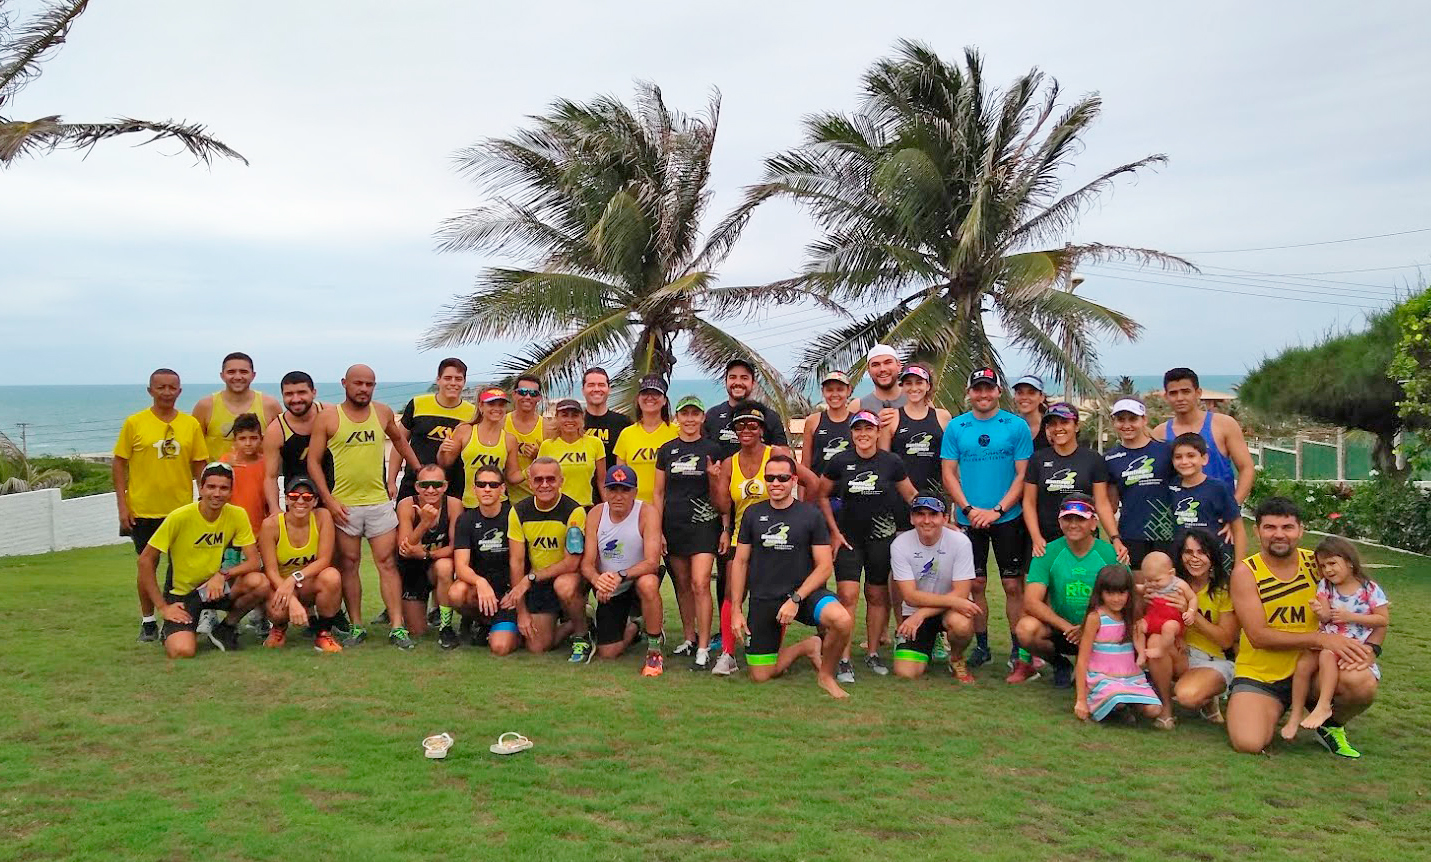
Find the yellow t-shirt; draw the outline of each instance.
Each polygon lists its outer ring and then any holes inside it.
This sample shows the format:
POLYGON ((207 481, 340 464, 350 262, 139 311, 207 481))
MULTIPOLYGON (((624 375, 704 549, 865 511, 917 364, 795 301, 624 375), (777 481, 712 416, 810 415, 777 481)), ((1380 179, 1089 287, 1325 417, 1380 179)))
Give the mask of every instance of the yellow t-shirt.
MULTIPOLYGON (((1318 621, 1308 604, 1316 597, 1318 583, 1313 550, 1298 548, 1298 569, 1293 578, 1285 582, 1274 577, 1263 561, 1261 553, 1244 559, 1251 570, 1256 583, 1267 626, 1278 631, 1299 634, 1314 633, 1318 627, 1318 621)), ((1239 640, 1239 648, 1235 665, 1235 675, 1269 683, 1278 682, 1292 677, 1301 649, 1258 649, 1250 643, 1244 628, 1239 640)))
MULTIPOLYGON (((1233 608, 1229 589, 1224 588, 1214 598, 1209 595, 1208 587, 1204 586, 1197 594, 1199 612, 1208 622, 1217 625, 1222 614, 1232 612, 1233 608)), ((1196 628, 1188 627, 1185 632, 1185 642, 1187 646, 1198 649, 1216 658, 1223 656, 1223 649, 1196 628)))
POLYGON ((188 594, 211 578, 220 568, 225 548, 230 545, 239 548, 255 545, 256 541, 246 513, 238 506, 226 504, 213 522, 202 515, 198 502, 194 502, 176 509, 164 520, 148 544, 159 551, 168 553, 173 565, 173 573, 165 591, 177 595, 188 594))
POLYGON ((538 457, 552 457, 559 461, 563 477, 562 492, 583 506, 591 506, 593 502, 593 479, 598 461, 605 457, 604 447, 599 439, 584 434, 571 444, 558 437, 541 441, 538 457))
POLYGON ((614 452, 616 458, 632 468, 638 477, 637 498, 649 504, 653 500, 656 457, 659 447, 678 436, 678 430, 672 423, 664 423, 648 433, 638 422, 623 430, 618 437, 614 452))
POLYGON ((128 460, 127 502, 130 513, 139 518, 162 518, 194 500, 192 462, 207 460, 209 454, 202 430, 193 416, 180 412, 169 422, 160 419, 148 408, 128 417, 123 424, 113 451, 113 456, 128 460))
POLYGON ((518 464, 523 476, 522 482, 517 485, 510 486, 508 490, 508 497, 515 502, 521 499, 531 496, 531 490, 525 475, 532 459, 523 455, 520 447, 524 444, 540 444, 545 438, 544 420, 539 416, 533 430, 524 434, 518 431, 513 421, 514 413, 508 413, 505 420, 505 428, 508 433, 516 437, 518 448, 517 454, 518 464))
POLYGON ((568 532, 574 528, 579 536, 585 533, 586 510, 569 496, 563 494, 551 510, 543 510, 537 507, 535 498, 529 497, 514 504, 510 511, 508 529, 509 542, 525 542, 528 572, 559 563, 568 553, 568 532))

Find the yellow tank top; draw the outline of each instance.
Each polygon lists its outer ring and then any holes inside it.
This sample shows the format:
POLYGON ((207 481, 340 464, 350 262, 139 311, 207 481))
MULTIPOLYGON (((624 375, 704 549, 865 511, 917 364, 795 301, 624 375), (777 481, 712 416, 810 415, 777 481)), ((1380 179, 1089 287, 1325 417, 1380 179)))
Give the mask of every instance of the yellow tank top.
POLYGON ((295 547, 289 537, 286 517, 279 517, 279 532, 276 553, 280 575, 285 578, 290 576, 316 560, 319 546, 319 529, 316 517, 310 513, 308 517, 308 531, 307 542, 301 547, 295 547))
MULTIPOLYGON (((1313 550, 1298 549, 1298 569, 1291 581, 1282 581, 1275 577, 1265 564, 1260 553, 1244 560, 1251 570, 1255 580, 1268 627, 1283 632, 1301 634, 1316 632, 1319 622, 1308 605, 1317 594, 1317 580, 1313 550)), ((1300 650, 1260 649, 1252 646, 1244 630, 1240 637, 1235 669, 1236 676, 1272 683, 1289 678, 1294 674, 1300 650)))
POLYGON ((739 453, 731 456, 732 464, 730 487, 731 500, 735 509, 735 516, 732 533, 732 544, 738 538, 742 514, 752 505, 768 499, 768 492, 763 477, 764 470, 772 452, 772 447, 766 446, 762 453, 760 463, 754 475, 747 477, 741 471, 739 453))
POLYGON ((338 429, 326 442, 334 461, 334 480, 332 495, 339 502, 347 506, 375 505, 389 502, 384 471, 384 460, 386 435, 379 421, 377 408, 369 406, 367 418, 361 422, 353 422, 340 404, 337 408, 338 429))
MULTIPOLYGON (((545 437, 544 420, 539 416, 537 422, 532 431, 524 434, 517 429, 513 421, 514 413, 508 413, 505 420, 505 430, 516 438, 518 444, 535 444, 539 447, 545 437)), ((519 449, 518 454, 518 463, 524 477, 522 483, 509 488, 509 497, 515 502, 531 496, 531 492, 525 477, 526 471, 533 459, 522 455, 519 449)))
POLYGON ((470 439, 465 445, 460 455, 464 468, 464 480, 466 485, 463 489, 462 501, 465 508, 472 509, 479 505, 473 484, 478 468, 490 464, 497 467, 505 472, 507 449, 507 432, 505 428, 500 431, 497 443, 491 446, 483 444, 480 439, 479 425, 473 424, 470 439))
MULTIPOLYGON (((211 396, 212 406, 205 433, 210 460, 218 460, 232 449, 232 425, 237 416, 228 410, 222 398, 223 392, 216 392, 211 396)), ((261 435, 267 427, 267 420, 264 414, 262 393, 251 389, 253 399, 248 410, 242 412, 252 412, 259 418, 261 435)))

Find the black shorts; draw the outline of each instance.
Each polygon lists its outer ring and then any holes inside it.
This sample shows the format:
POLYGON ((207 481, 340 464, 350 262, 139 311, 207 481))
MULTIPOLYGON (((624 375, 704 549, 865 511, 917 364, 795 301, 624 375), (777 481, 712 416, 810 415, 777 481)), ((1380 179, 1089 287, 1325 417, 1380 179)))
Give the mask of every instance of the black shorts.
POLYGON ((499 608, 496 613, 489 617, 479 616, 474 618, 479 624, 485 626, 490 634, 494 633, 507 632, 518 633, 516 610, 499 608))
POLYGON ((1141 565, 1145 557, 1150 553, 1156 551, 1166 553, 1171 556, 1171 546, 1169 542, 1124 538, 1123 542, 1128 551, 1130 568, 1137 570, 1141 565))
POLYGON ((607 602, 598 602, 595 613, 595 633, 597 645, 605 645, 619 642, 624 638, 626 628, 634 610, 639 617, 640 605, 634 581, 625 591, 614 596, 607 602))
POLYGON ((893 656, 896 661, 913 661, 928 663, 939 633, 944 630, 943 621, 943 612, 923 621, 912 640, 897 640, 893 656))
POLYGON ((433 588, 430 561, 399 557, 397 559, 397 566, 401 581, 402 594, 401 599, 406 602, 427 602, 433 588))
POLYGON ((965 528, 971 541, 976 577, 985 577, 989 575, 988 559, 991 545, 1000 579, 1023 579, 1026 575, 1031 553, 1031 538, 1020 517, 997 523, 981 529, 970 527, 965 528))
POLYGON ((719 519, 707 522, 694 522, 687 518, 677 518, 665 517, 663 521, 663 534, 666 540, 668 556, 686 556, 705 553, 715 554, 718 548, 721 526, 719 519))
POLYGON ((840 548, 835 555, 834 564, 834 577, 837 582, 848 581, 859 582, 863 571, 865 583, 872 586, 888 586, 891 567, 891 558, 890 547, 894 537, 880 539, 848 539, 853 548, 840 548))
POLYGON ((202 598, 202 586, 184 595, 177 595, 165 592, 165 604, 181 604, 190 617, 189 623, 175 623, 164 619, 160 639, 164 639, 177 632, 196 632, 201 610, 226 610, 233 604, 228 594, 215 601, 207 601, 202 598))
POLYGON ((129 535, 132 540, 136 554, 142 553, 150 540, 157 531, 164 520, 163 518, 141 518, 135 517, 129 535))
POLYGON ((533 614, 544 614, 555 615, 561 612, 561 604, 555 590, 553 581, 543 581, 531 584, 524 597, 528 613, 533 614))
MULTIPOLYGON (((775 665, 783 640, 784 628, 777 620, 778 610, 785 602, 785 598, 761 599, 750 597, 747 619, 750 637, 746 653, 747 663, 752 666, 775 665)), ((825 606, 832 602, 838 603, 838 599, 827 589, 817 589, 802 601, 794 619, 807 626, 817 627, 819 616, 825 606)))
POLYGON ((1053 631, 1050 635, 1050 640, 1052 641, 1054 654, 1065 656, 1077 656, 1079 650, 1078 645, 1069 642, 1063 633, 1059 631, 1053 631))
POLYGON ((1229 695, 1234 695, 1240 691, 1247 691, 1254 692, 1277 699, 1284 711, 1291 707, 1292 699, 1292 689, 1293 681, 1291 677, 1273 682, 1265 682, 1246 677, 1234 677, 1229 690, 1229 695))

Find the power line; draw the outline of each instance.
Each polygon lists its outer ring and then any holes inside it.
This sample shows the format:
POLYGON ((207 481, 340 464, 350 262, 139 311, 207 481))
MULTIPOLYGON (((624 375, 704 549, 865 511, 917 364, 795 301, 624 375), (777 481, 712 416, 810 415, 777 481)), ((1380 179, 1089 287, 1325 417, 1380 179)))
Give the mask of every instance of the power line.
POLYGON ((1300 248, 1362 241, 1430 232, 1431 228, 1423 228, 1390 233, 1314 242, 1265 247, 1179 252, 1180 255, 1187 256, 1203 254, 1214 254, 1239 253, 1300 248))
MULTIPOLYGON (((1397 298, 1393 295, 1373 293, 1364 291, 1337 289, 1322 285, 1305 285, 1251 277, 1240 278, 1178 273, 1159 273, 1164 276, 1185 280, 1192 280, 1266 290, 1271 290, 1304 296, 1342 297, 1377 302, 1390 302, 1397 298)), ((1143 272, 1141 267, 1113 264, 1091 265, 1088 270, 1102 274, 1109 269, 1119 272, 1143 272)))
MULTIPOLYGON (((1280 300, 1285 302, 1289 297, 1231 290, 1187 284, 1155 281, 1143 279, 1116 276, 1104 273, 1099 277, 1123 281, 1218 293, 1280 300)), ((1299 298, 1297 302, 1332 305, 1367 310, 1381 310, 1380 307, 1313 299, 1305 299, 1299 298)))

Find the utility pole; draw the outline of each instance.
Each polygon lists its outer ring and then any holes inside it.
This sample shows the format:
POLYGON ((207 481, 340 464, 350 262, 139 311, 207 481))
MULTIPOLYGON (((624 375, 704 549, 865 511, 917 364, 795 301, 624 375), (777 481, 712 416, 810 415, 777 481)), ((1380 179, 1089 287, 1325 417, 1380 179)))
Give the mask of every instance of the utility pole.
POLYGON ((22 450, 22 455, 28 460, 27 441, 27 428, 31 423, 22 422, 17 424, 20 429, 21 434, 22 450))
MULTIPOLYGON (((1070 371, 1066 369, 1064 375, 1064 401, 1073 404, 1073 376, 1070 371)), ((1070 269, 1066 277, 1066 290, 1071 294, 1085 280, 1083 277, 1074 275, 1070 269)), ((1071 329, 1066 335, 1064 344, 1062 345, 1066 355, 1071 356, 1073 349, 1073 335, 1071 329)))

